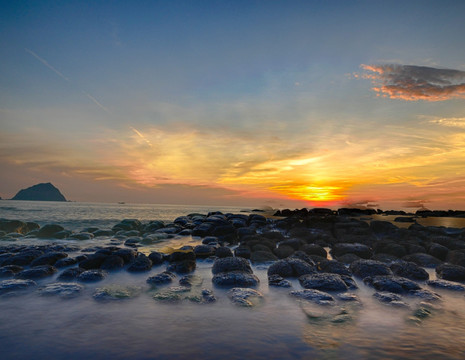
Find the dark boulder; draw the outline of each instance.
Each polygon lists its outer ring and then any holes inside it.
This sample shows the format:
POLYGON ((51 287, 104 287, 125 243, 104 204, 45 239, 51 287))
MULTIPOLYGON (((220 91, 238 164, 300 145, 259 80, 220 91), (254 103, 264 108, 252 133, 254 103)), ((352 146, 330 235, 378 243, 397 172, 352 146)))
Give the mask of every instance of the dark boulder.
POLYGON ((55 224, 47 224, 40 228, 37 234, 38 239, 39 238, 54 238, 56 233, 60 232, 64 230, 65 230, 62 226, 55 224))
POLYGON ((278 248, 274 249, 274 253, 278 258, 283 259, 288 257, 292 255, 295 251, 296 250, 292 247, 288 245, 280 245, 278 248))
POLYGON ((35 259, 31 262, 31 266, 48 265, 53 265, 59 260, 67 257, 69 255, 63 252, 49 252, 35 259))
POLYGON ((246 259, 239 257, 226 257, 215 260, 212 269, 212 274, 216 274, 235 271, 243 272, 252 274, 253 272, 251 267, 249 263, 246 259))
POLYGON ((395 275, 413 280, 420 280, 420 281, 429 279, 429 275, 427 271, 420 267, 416 264, 412 262, 408 262, 400 260, 391 264, 390 267, 391 270, 395 275))
POLYGON ((389 267, 385 264, 377 261, 371 260, 361 260, 353 262, 350 266, 352 274, 362 279, 369 276, 374 277, 372 276, 392 275, 392 272, 389 267))
POLYGON ((381 235, 385 235, 395 233, 398 229, 398 227, 388 221, 372 220, 370 223, 370 229, 376 234, 381 235))
POLYGON ((132 263, 129 266, 127 270, 131 272, 140 272, 149 271, 152 267, 152 262, 145 254, 139 253, 132 263))
POLYGON ((57 268, 61 268, 73 265, 77 263, 77 260, 74 258, 66 257, 61 259, 60 259, 53 265, 57 268))
POLYGON ((402 297, 395 293, 387 292, 377 292, 372 295, 376 298, 376 299, 383 303, 398 307, 401 307, 408 308, 408 304, 406 304, 403 300, 402 302, 402 297))
POLYGON ((424 253, 415 253, 403 257, 402 259, 406 261, 410 261, 415 263, 420 266, 430 268, 434 268, 441 264, 443 262, 442 261, 428 254, 424 253))
POLYGON ((33 287, 37 285, 33 280, 25 279, 8 279, 10 280, 6 280, 0 281, 0 295, 6 293, 16 291, 26 290, 27 289, 33 287))
POLYGON ((372 250, 367 246, 363 244, 357 243, 339 243, 334 245, 331 251, 332 256, 337 258, 338 257, 347 254, 354 254, 364 259, 369 259, 372 255, 372 250))
POLYGON ((251 262, 254 264, 262 263, 271 262, 278 260, 278 259, 274 254, 269 251, 254 251, 251 256, 251 262))
POLYGON ((292 286, 290 282, 290 281, 287 280, 276 274, 268 277, 268 282, 269 286, 284 287, 290 287, 292 286))
POLYGON ((192 249, 188 249, 184 250, 179 249, 170 254, 170 255, 168 259, 169 262, 176 262, 188 260, 192 260, 194 261, 196 260, 196 256, 192 249))
POLYGON ((402 277, 394 276, 376 276, 372 277, 368 277, 364 279, 364 283, 372 286, 378 291, 395 293, 399 294, 406 293, 410 291, 419 290, 420 286, 415 282, 411 280, 402 277))
POLYGON ((139 220, 135 219, 124 219, 119 223, 115 225, 112 229, 115 233, 121 230, 127 231, 134 230, 140 230, 142 226, 141 222, 139 220))
POLYGON ((196 268, 196 261, 194 260, 181 260, 183 261, 174 262, 170 263, 170 264, 167 269, 169 271, 178 273, 183 274, 193 272, 196 268))
POLYGON ((241 271, 233 271, 231 272, 224 272, 218 273, 213 276, 212 281, 215 285, 219 286, 244 287, 249 287, 258 286, 259 280, 254 274, 241 271))
POLYGON ((88 256, 87 259, 83 260, 84 261, 79 262, 79 267, 80 267, 87 270, 94 269, 99 269, 103 262, 104 262, 108 255, 107 255, 100 253, 95 253, 88 256))
POLYGON ((450 290, 455 291, 465 291, 465 285, 464 285, 450 281, 444 280, 429 280, 426 284, 432 287, 450 290))
POLYGON ((316 271, 315 266, 304 261, 300 259, 286 258, 288 259, 279 260, 269 266, 267 273, 268 276, 274 275, 278 275, 284 278, 291 277, 299 277, 303 275, 315 273, 316 271))
POLYGON ((324 260, 317 263, 317 270, 320 272, 328 273, 332 273, 342 275, 348 275, 348 276, 352 275, 351 271, 348 268, 344 263, 339 262, 335 260, 324 260))
POLYGON ((432 255, 432 256, 441 260, 441 261, 445 261, 447 257, 449 250, 448 248, 442 245, 436 243, 432 243, 429 248, 428 250, 428 254, 432 255))
POLYGON ((327 291, 342 292, 347 291, 348 287, 342 279, 338 274, 324 273, 317 273, 315 274, 309 274, 299 277, 299 281, 302 287, 309 289, 314 289, 318 290, 327 291))
POLYGON ((107 272, 103 270, 98 269, 95 269, 91 270, 86 270, 76 277, 78 281, 87 282, 95 282, 103 280, 107 275, 107 272))
POLYGON ((15 275, 17 276, 16 277, 20 279, 38 279, 53 275, 53 274, 57 272, 56 268, 50 265, 40 265, 42 266, 38 266, 28 269, 24 270, 15 275))
POLYGON ((209 245, 201 244, 203 245, 198 245, 194 247, 194 251, 196 258, 207 258, 215 255, 215 251, 216 251, 215 247, 209 245))
POLYGON ((167 271, 163 272, 150 277, 146 280, 148 284, 158 285, 171 283, 176 277, 176 275, 171 272, 167 271))
POLYGON ((116 250, 113 254, 122 258, 125 264, 128 264, 132 262, 136 258, 137 252, 132 249, 124 248, 122 249, 116 250))
POLYGON ((123 268, 125 264, 124 265, 124 260, 120 257, 116 255, 111 255, 107 257, 106 257, 102 264, 101 264, 100 268, 104 270, 109 270, 109 271, 113 270, 117 270, 123 268))
POLYGON ((216 257, 221 258, 229 257, 233 257, 233 254, 230 248, 226 247, 223 246, 216 249, 215 254, 216 257))
POLYGON ((234 253, 236 257, 240 257, 246 259, 250 259, 251 257, 251 250, 249 247, 241 245, 234 250, 234 253))
POLYGON ((336 303, 334 297, 327 293, 319 290, 313 289, 304 289, 306 290, 295 291, 291 291, 289 294, 294 297, 321 305, 335 305, 336 303))
POLYGON ((156 251, 154 251, 150 253, 148 257, 151 261, 153 265, 158 265, 163 263, 164 261, 164 254, 156 251))
POLYGON ((316 255, 325 258, 327 258, 327 252, 323 247, 316 244, 305 244, 299 249, 309 255, 316 255))
POLYGON ((76 279, 77 279, 78 276, 86 270, 78 267, 74 267, 76 268, 70 268, 65 270, 58 276, 58 280, 61 281, 72 281, 76 279))
POLYGON ((16 265, 9 265, 1 267, 0 268, 0 278, 7 278, 15 276, 15 275, 23 270, 24 270, 23 267, 16 265))
POLYGON ((465 281, 465 267, 460 266, 446 263, 439 265, 435 270, 438 277, 444 280, 457 281, 465 281))
POLYGON ((8 265, 13 265, 24 266, 28 265, 35 259, 43 255, 43 252, 39 250, 27 250, 15 255, 11 256, 3 260, 2 264, 3 266, 8 265))

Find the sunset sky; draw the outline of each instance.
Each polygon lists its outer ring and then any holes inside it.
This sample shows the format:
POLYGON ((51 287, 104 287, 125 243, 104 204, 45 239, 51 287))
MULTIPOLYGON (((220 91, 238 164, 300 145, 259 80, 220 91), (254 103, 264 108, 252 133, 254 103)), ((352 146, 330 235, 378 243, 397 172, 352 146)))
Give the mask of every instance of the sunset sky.
POLYGON ((370 205, 387 209, 465 209, 465 1, 341 1, 1 1, 0 11, 0 197, 11 198, 20 189, 42 182, 52 182, 68 199, 78 201, 298 207, 329 206, 333 207, 370 205))

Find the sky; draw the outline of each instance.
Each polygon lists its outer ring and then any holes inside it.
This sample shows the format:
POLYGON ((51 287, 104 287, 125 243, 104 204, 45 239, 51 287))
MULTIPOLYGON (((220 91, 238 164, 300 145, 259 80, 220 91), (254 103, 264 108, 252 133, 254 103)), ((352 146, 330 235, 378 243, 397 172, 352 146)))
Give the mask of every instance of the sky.
POLYGON ((385 209, 465 209, 465 1, 272 1, 43 1, 0 1, 0 195, 4 200, 13 197, 18 190, 43 182, 53 182, 70 201, 152 203, 288 207, 377 207, 385 209))

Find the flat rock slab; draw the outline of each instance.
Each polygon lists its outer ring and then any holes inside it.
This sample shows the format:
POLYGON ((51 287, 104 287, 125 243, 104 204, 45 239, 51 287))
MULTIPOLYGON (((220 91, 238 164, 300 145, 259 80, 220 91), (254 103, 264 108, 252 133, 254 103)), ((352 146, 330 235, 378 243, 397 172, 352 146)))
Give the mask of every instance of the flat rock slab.
POLYGON ((306 289, 313 289, 325 291, 343 292, 348 290, 348 287, 342 279, 340 275, 336 274, 326 273, 318 273, 316 274, 310 274, 299 277, 299 281, 302 286, 306 289))
POLYGON ((9 280, 6 280, 0 281, 0 294, 3 294, 8 292, 20 290, 24 290, 26 289, 37 285, 33 280, 25 279, 13 279, 9 280))
POLYGON ((289 294, 294 297, 314 303, 320 305, 335 305, 335 301, 334 297, 329 294, 325 292, 313 289, 304 289, 306 290, 295 291, 291 291, 289 294))
POLYGON ((228 292, 228 296, 234 304, 247 307, 252 307, 258 305, 263 299, 263 295, 256 290, 248 288, 233 288, 228 292))
POLYGON ((93 297, 95 300, 102 301, 121 300, 133 298, 139 295, 143 290, 139 287, 133 286, 113 285, 109 285, 104 287, 98 288, 94 291, 93 297))
POLYGON ((377 292, 372 295, 376 298, 376 299, 385 304, 391 305, 397 307, 407 308, 410 306, 402 300, 402 297, 397 294, 389 292, 377 292))
POLYGON ((465 291, 465 285, 464 285, 450 281, 444 280, 429 280, 426 284, 432 287, 450 290, 455 291, 465 291))
POLYGON ((238 287, 250 287, 257 286, 259 282, 258 277, 253 274, 248 273, 244 272, 234 271, 232 272, 220 273, 213 276, 212 281, 215 285, 220 286, 224 286, 229 287, 227 286, 238 287))
POLYGON ((379 291, 386 292, 401 294, 411 291, 420 290, 420 286, 415 282, 411 280, 404 278, 396 276, 377 276, 373 277, 368 277, 364 279, 364 282, 379 291))
POLYGON ((84 286, 80 284, 76 283, 64 283, 59 282, 55 283, 48 284, 38 289, 40 295, 47 296, 58 296, 64 298, 71 298, 77 296, 81 293, 84 288, 84 286))

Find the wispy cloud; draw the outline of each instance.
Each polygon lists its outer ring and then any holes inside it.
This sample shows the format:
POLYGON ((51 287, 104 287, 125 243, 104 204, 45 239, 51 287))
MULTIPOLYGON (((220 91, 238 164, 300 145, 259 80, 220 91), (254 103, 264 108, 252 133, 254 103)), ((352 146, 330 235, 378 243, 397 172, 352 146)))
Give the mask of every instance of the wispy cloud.
POLYGON ((422 100, 429 101, 442 101, 454 98, 465 98, 465 71, 410 65, 383 64, 381 65, 368 65, 362 64, 361 68, 367 71, 361 78, 370 79, 374 85, 373 90, 377 92, 379 96, 410 101, 422 100))
POLYGON ((92 101, 99 107, 104 111, 108 113, 110 113, 110 111, 103 105, 93 96, 85 91, 82 91, 82 93, 92 101))

